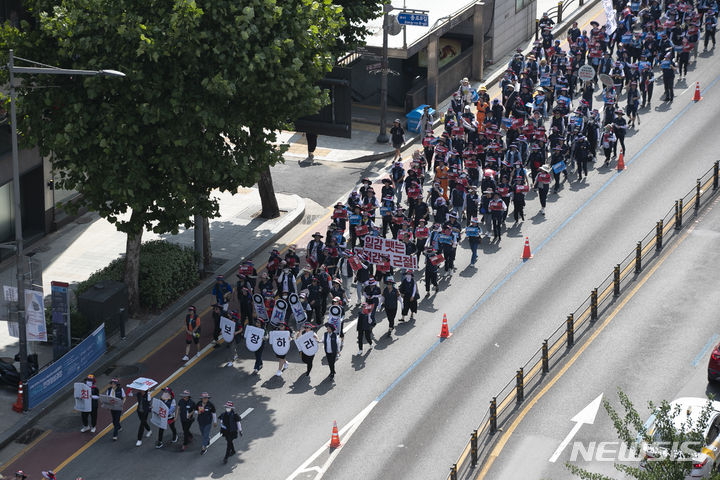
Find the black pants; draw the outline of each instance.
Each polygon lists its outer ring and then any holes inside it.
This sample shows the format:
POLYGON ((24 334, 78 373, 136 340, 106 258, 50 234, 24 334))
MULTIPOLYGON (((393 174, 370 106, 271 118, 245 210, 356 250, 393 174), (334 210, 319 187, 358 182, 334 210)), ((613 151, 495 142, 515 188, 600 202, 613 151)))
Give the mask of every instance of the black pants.
POLYGON ((138 411, 138 415, 140 420, 140 426, 139 424, 137 439, 142 441, 142 436, 146 429, 148 431, 152 430, 147 421, 150 412, 142 412, 138 411))
POLYGON ((577 166, 577 170, 579 177, 582 177, 583 173, 584 174, 586 178, 588 174, 587 165, 587 159, 577 159, 576 162, 577 166))
MULTIPOLYGON (((177 434, 176 426, 174 421, 173 420, 171 424, 169 421, 168 425, 173 434, 172 440, 176 440, 178 435, 177 434)), ((165 429, 159 429, 158 434, 158 443, 161 443, 163 439, 165 429)))
POLYGON ((663 79, 665 99, 669 101, 674 98, 673 86, 674 80, 674 75, 670 75, 664 74, 663 79))
POLYGON ((646 89, 641 89, 642 99, 642 104, 643 106, 647 103, 645 102, 650 103, 652 99, 654 84, 653 82, 648 82, 646 89))
POLYGON ((389 324, 389 328, 394 328, 394 324, 395 318, 397 314, 397 308, 392 309, 388 309, 386 305, 385 311, 386 309, 386 314, 389 324))
POLYGON ((425 288, 427 293, 429 293, 431 285, 437 288, 438 286, 438 276, 437 271, 430 271, 426 266, 425 273, 425 288))
POLYGON ((524 211, 525 199, 513 199, 513 212, 515 221, 517 222, 521 219, 524 220, 524 211))
POLYGON ((181 424, 183 432, 183 446, 186 446, 192 441, 193 437, 192 432, 191 434, 190 429, 193 423, 193 421, 181 421, 181 424))
POLYGON ((313 364, 314 356, 309 356, 302 352, 301 353, 301 357, 302 361, 306 364, 306 373, 309 375, 312 369, 313 364))
POLYGON ((445 259, 444 268, 446 272, 454 268, 455 250, 451 244, 443 244, 443 255, 445 259))
POLYGON ((225 458, 228 458, 236 453, 233 442, 237 435, 233 434, 226 434, 224 435, 226 442, 226 447, 225 458))
POLYGON ((113 430, 113 437, 117 437, 119 431, 121 427, 121 423, 120 422, 122 411, 120 410, 110 410, 111 415, 114 429, 113 430))
POLYGON ((413 314, 417 313, 417 299, 413 298, 412 299, 408 299, 404 298, 403 300, 402 317, 405 317, 410 310, 413 314))
POLYGON ((624 155, 625 151, 625 146, 624 142, 625 136, 623 135, 617 135, 617 142, 614 143, 613 148, 613 155, 616 156, 617 154, 617 148, 618 142, 621 146, 621 151, 624 155))
POLYGON ((549 189, 549 184, 544 184, 540 186, 538 190, 540 203, 542 208, 544 209, 546 205, 546 201, 549 189))
POLYGON ((492 226, 493 234, 495 238, 500 238, 501 236, 502 219, 502 215, 500 215, 492 214, 492 226))
POLYGON ((368 345, 372 346, 372 330, 358 330, 358 345, 361 350, 363 346, 363 337, 364 337, 368 345))
POLYGON ((311 154, 316 150, 317 144, 317 138, 318 138, 317 134, 313 133, 306 133, 306 137, 307 143, 308 153, 311 154))
POLYGON ((337 357, 337 353, 327 353, 326 351, 326 357, 330 371, 330 375, 335 375, 335 364, 337 357))
POLYGON ((93 407, 91 412, 81 412, 81 417, 83 426, 87 426, 96 427, 97 423, 97 418, 98 412, 97 407, 93 407), (91 422, 88 425, 88 419, 91 422))
POLYGON ((707 47, 710 41, 712 41, 713 49, 715 46, 715 29, 706 29, 705 33, 704 42, 704 48, 707 49, 707 47))

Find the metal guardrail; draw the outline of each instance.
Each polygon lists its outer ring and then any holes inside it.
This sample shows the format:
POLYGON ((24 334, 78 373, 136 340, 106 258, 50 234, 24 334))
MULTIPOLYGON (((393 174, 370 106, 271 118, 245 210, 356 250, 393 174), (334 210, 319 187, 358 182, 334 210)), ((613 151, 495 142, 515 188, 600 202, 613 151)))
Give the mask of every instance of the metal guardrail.
POLYGON ((679 199, 622 261, 614 266, 612 272, 595 288, 578 308, 543 341, 542 345, 517 372, 515 376, 491 399, 489 407, 476 429, 472 431, 469 441, 458 459, 452 466, 448 479, 454 480, 478 466, 480 460, 494 445, 494 435, 509 420, 525 399, 541 386, 546 376, 572 348, 576 341, 592 330, 598 319, 612 306, 613 302, 636 278, 653 259, 658 256, 669 240, 674 239, 683 228, 683 219, 690 215, 695 216, 711 197, 718 193, 720 184, 720 161, 715 161, 712 167, 696 180, 696 184, 685 196, 679 199))
MULTIPOLYGON (((571 5, 577 1, 578 3, 578 7, 582 7, 586 0, 567 0, 565 1, 559 1, 555 7, 553 7, 546 11, 548 13, 548 17, 554 20, 556 24, 561 24, 563 21, 565 11, 569 9, 571 5)), ((539 40, 539 25, 540 19, 536 19, 535 26, 535 40, 539 40)))

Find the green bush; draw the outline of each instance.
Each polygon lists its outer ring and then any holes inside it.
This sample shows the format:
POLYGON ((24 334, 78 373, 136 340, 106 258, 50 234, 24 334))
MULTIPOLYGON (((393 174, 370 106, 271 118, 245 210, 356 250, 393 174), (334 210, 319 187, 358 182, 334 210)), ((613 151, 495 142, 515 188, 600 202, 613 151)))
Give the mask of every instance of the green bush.
MULTIPOLYGON (((185 292, 195 286, 198 282, 199 278, 193 249, 162 240, 154 240, 142 244, 140 251, 139 280, 140 300, 141 308, 149 310, 159 310, 176 300, 185 292)), ((102 269, 93 273, 87 280, 78 284, 75 289, 77 297, 98 282, 104 280, 123 282, 125 258, 118 258, 102 269)))

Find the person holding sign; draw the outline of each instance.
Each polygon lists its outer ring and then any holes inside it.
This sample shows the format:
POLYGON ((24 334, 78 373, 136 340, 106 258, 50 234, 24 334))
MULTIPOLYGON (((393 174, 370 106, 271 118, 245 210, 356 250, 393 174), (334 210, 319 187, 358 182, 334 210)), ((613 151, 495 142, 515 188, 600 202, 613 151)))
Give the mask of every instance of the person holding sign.
POLYGON ((276 376, 282 376, 282 374, 288 367, 288 363, 286 360, 286 355, 289 349, 291 333, 289 326, 284 322, 278 324, 276 330, 270 332, 269 339, 276 357, 279 362, 276 376))
POLYGON ((301 359, 306 365, 306 370, 305 375, 309 377, 313 364, 314 357, 319 340, 313 329, 313 324, 308 322, 303 325, 303 329, 296 334, 296 343, 301 354, 301 359))
POLYGON ((185 354, 182 359, 184 361, 188 361, 191 344, 194 343, 196 347, 196 355, 199 354, 200 324, 200 318, 197 314, 195 305, 188 308, 188 313, 185 318, 186 338, 186 345, 185 354))
POLYGON ((234 405, 232 401, 227 401, 225 405, 225 412, 219 416, 221 434, 225 437, 227 445, 225 455, 223 460, 223 464, 227 463, 228 458, 236 453, 233 442, 239 435, 242 436, 241 418, 234 410, 234 405))
POLYGON ((264 323, 262 319, 256 318, 253 324, 247 326, 244 330, 245 343, 249 351, 254 352, 255 358, 254 368, 252 374, 257 374, 263 367, 262 355, 264 346, 263 341, 265 337, 264 323))
POLYGON ((142 445, 142 436, 145 431, 148 432, 144 435, 149 438, 152 434, 152 430, 148 423, 148 417, 151 411, 151 397, 150 393, 154 387, 152 387, 145 391, 137 390, 135 395, 137 400, 137 411, 140 422, 138 430, 136 446, 138 447, 142 445))
POLYGON ((229 318, 224 318, 221 325, 223 338, 226 342, 229 354, 228 355, 228 363, 225 365, 228 367, 232 366, 234 362, 237 358, 242 340, 242 336, 243 324, 240 316, 237 311, 232 310, 229 314, 229 318))
MULTIPOLYGON (((117 378, 112 378, 110 386, 104 394, 108 396, 117 398, 123 401, 126 395, 124 389, 119 386, 119 382, 117 378)), ((122 402, 119 409, 112 408, 110 409, 113 425, 113 435, 112 439, 116 441, 120 430, 122 429, 120 421, 122 412, 122 402)))
POLYGON ((94 374, 89 374, 85 380, 85 384, 90 387, 91 393, 91 409, 89 412, 81 411, 81 417, 83 425, 81 432, 85 432, 89 430, 92 434, 96 432, 97 417, 99 402, 99 390, 96 385, 94 374))
POLYGON ((217 426, 217 419, 216 410, 213 404, 209 401, 210 395, 206 392, 201 393, 201 400, 196 407, 198 422, 202 436, 201 456, 205 454, 210 444, 210 434, 212 426, 217 426))

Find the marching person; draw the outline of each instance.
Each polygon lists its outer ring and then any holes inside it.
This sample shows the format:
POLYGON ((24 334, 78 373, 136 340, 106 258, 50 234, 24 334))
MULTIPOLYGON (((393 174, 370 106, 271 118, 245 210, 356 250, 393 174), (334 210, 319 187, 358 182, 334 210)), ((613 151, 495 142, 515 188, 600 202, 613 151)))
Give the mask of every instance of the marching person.
MULTIPOLYGON (((278 365, 278 371, 276 372, 276 376, 282 376, 282 374, 288 367, 288 363, 286 359, 286 354, 281 355, 274 353, 279 362, 278 365)), ((288 330, 286 331, 291 331, 289 327, 286 322, 282 322, 277 326, 276 330, 283 331, 288 330)), ((291 333, 292 336, 292 331, 291 333)))
POLYGON ((432 246, 427 246, 424 251, 426 257, 425 270, 425 281, 426 297, 430 296, 430 290, 431 284, 434 288, 436 292, 438 289, 438 272, 439 268, 437 264, 434 264, 431 260, 437 253, 432 246))
POLYGON ((334 326, 330 323, 325 323, 326 331, 323 336, 322 344, 323 342, 326 357, 330 372, 329 376, 330 380, 334 379, 335 373, 335 363, 340 350, 341 342, 339 339, 334 326))
POLYGON ((236 453, 233 442, 239 435, 242 436, 241 418, 234 410, 234 405, 232 401, 227 401, 225 405, 225 411, 219 416, 221 434, 225 437, 226 443, 226 451, 223 460, 223 464, 227 463, 228 458, 236 453))
POLYGON ((395 282, 393 276, 388 276, 385 280, 385 288, 383 289, 381 294, 383 299, 383 303, 388 321, 389 322, 388 335, 392 335, 392 331, 395 327, 395 318, 397 314, 399 297, 399 292, 395 286, 395 282))
POLYGON ((419 299, 419 295, 417 285, 412 272, 413 271, 407 270, 404 275, 399 288, 399 291, 402 297, 403 306, 400 321, 404 322, 408 311, 410 311, 410 320, 412 321, 417 311, 417 299, 419 299))
MULTIPOLYGON (((174 398, 174 394, 170 388, 171 387, 165 387, 161 395, 161 399, 168 408, 168 418, 167 420, 168 426, 173 434, 171 443, 175 443, 178 439, 175 423, 177 405, 174 398)), ((164 445, 162 441, 165 429, 159 428, 158 433, 158 439, 155 448, 158 449, 163 447, 164 445)))
MULTIPOLYGON (((301 351, 301 357, 302 361, 306 364, 306 369, 305 376, 309 377, 313 365, 314 355, 307 355, 305 352, 301 351)), ((313 332, 313 323, 307 322, 303 325, 303 329, 296 334, 296 339, 305 334, 311 331, 313 335, 312 335, 316 342, 319 342, 319 340, 316 333, 313 332)))
MULTIPOLYGON (((123 388, 119 386, 119 380, 116 378, 112 378, 110 386, 105 393, 106 395, 117 398, 122 400, 126 397, 125 392, 123 388)), ((118 434, 122 429, 121 423, 120 423, 122 411, 122 406, 119 410, 111 409, 110 411, 112 419, 113 425, 113 435, 112 439, 116 441, 118 437, 118 434)))
POLYGON ((182 359, 184 361, 188 361, 191 344, 195 343, 196 349, 196 355, 199 355, 200 324, 200 318, 197 314, 195 305, 188 308, 188 313, 185 318, 186 338, 186 345, 185 354, 182 359))
POLYGON ((550 172, 551 166, 545 164, 540 167, 534 183, 533 189, 538 191, 541 208, 539 212, 541 215, 545 215, 545 211, 546 201, 549 190, 549 186, 552 180, 550 172))
POLYGON ((359 350, 358 354, 363 355, 363 338, 367 341, 370 350, 372 347, 372 328, 374 327, 373 316, 375 306, 373 303, 365 302, 362 305, 360 313, 358 318, 357 325, 358 338, 357 339, 359 350))
POLYGON ((228 352, 228 362, 225 367, 231 367, 238 356, 238 354, 243 337, 242 333, 243 329, 243 323, 238 312, 233 310, 229 314, 229 319, 233 321, 235 325, 233 341, 227 342, 228 352))
POLYGON ((189 443, 193 440, 193 436, 190 430, 195 417, 196 409, 196 404, 191 398, 191 393, 187 390, 183 390, 181 398, 177 406, 177 415, 180 419, 183 432, 183 439, 182 450, 184 451, 189 443))
POLYGON ((205 454, 210 443, 210 434, 212 426, 217 426, 217 418, 215 406, 210 401, 210 395, 206 392, 201 393, 201 401, 196 406, 198 422, 202 437, 201 455, 205 454))
MULTIPOLYGON (((265 335, 260 341, 260 347, 254 352, 255 362, 252 374, 257 374, 263 367, 262 353, 263 355, 265 335)), ((265 330, 264 322, 261 318, 257 317, 254 321, 253 325, 256 327, 265 330)), ((246 339, 249 334, 248 329, 245 329, 244 335, 246 339)))
MULTIPOLYGON (((232 295, 232 287, 229 283, 225 281, 223 275, 216 276, 216 281, 212 289, 211 294, 216 304, 220 306, 223 311, 227 311, 229 301, 232 295)), ((219 334, 219 327, 218 329, 218 336, 219 334)))
POLYGON ((96 385, 95 377, 93 374, 89 374, 85 380, 85 384, 91 389, 91 412, 81 412, 81 417, 83 425, 81 432, 85 432, 89 430, 92 434, 96 432, 97 419, 99 402, 99 390, 96 385))
POLYGON ((150 393, 152 388, 145 391, 137 390, 135 394, 137 401, 137 411, 140 422, 138 430, 136 446, 138 447, 142 445, 142 434, 146 431, 145 435, 148 439, 152 434, 152 430, 148 423, 148 417, 151 412, 151 397, 150 393))
MULTIPOLYGON (((481 229, 478 223, 477 217, 472 217, 470 220, 470 224, 466 230, 466 234, 471 250, 471 256, 470 265, 475 265, 478 257, 478 247, 480 244, 480 237, 481 229)), ((516 203, 514 212, 516 223, 518 214, 517 211, 517 203, 516 203)), ((427 292, 429 295, 429 285, 426 285, 427 292)), ((437 280, 435 284, 437 290, 437 280)), ((522 206, 520 211, 522 212, 522 206)))
POLYGON ((393 162, 401 158, 401 149, 404 143, 405 139, 405 132, 403 128, 400 123, 400 119, 395 119, 392 126, 390 130, 392 145, 395 151, 393 162))

